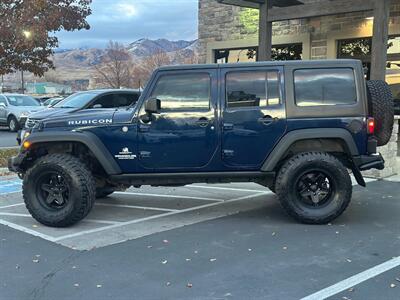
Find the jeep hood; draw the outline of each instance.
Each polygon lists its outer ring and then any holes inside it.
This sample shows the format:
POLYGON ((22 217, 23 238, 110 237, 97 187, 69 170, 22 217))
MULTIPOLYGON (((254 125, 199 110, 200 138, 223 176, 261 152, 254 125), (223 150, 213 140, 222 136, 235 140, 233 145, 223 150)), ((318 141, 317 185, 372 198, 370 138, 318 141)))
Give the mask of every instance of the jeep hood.
POLYGON ((29 118, 40 120, 46 119, 52 117, 56 117, 64 114, 73 112, 77 110, 76 108, 46 108, 46 109, 38 111, 29 115, 29 118))

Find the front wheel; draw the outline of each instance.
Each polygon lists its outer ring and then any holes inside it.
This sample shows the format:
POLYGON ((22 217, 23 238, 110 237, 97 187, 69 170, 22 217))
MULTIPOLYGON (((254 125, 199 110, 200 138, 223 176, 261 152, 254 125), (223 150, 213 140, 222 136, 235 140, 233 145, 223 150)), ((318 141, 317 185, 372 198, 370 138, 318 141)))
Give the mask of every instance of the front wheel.
POLYGON ((325 224, 335 219, 343 213, 350 203, 352 194, 352 183, 348 171, 339 160, 330 154, 324 153, 311 152, 309 153, 300 153, 289 159, 281 168, 278 173, 276 180, 276 191, 279 199, 283 207, 290 216, 303 223, 310 224, 325 224))
POLYGON ((10 131, 12 132, 16 132, 20 129, 20 125, 17 119, 13 116, 11 116, 8 120, 8 126, 10 131))
POLYGON ((28 210, 37 221, 47 226, 56 227, 66 227, 75 224, 84 218, 91 210, 95 201, 95 181, 87 167, 77 158, 71 155, 65 154, 50 154, 39 159, 28 171, 24 176, 23 185, 23 196, 25 204, 28 210))

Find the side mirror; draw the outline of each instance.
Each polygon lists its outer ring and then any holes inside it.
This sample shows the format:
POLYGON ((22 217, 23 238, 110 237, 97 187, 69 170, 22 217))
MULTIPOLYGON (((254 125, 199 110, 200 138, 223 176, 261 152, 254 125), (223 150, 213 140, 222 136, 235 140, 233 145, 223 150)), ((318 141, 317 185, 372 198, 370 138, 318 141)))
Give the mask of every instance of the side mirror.
POLYGON ((161 110, 161 100, 160 100, 156 98, 151 98, 147 100, 145 104, 145 112, 148 114, 155 114, 160 112, 161 110))
POLYGON ((6 108, 6 105, 4 103, 0 103, 0 108, 6 108))

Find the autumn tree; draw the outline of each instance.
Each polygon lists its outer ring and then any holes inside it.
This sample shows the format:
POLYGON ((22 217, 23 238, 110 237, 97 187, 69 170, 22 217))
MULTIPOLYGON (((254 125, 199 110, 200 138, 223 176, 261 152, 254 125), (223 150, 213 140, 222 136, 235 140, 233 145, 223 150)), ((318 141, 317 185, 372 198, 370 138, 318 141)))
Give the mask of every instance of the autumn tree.
POLYGON ((150 78, 155 69, 167 65, 171 65, 171 60, 167 53, 161 50, 157 50, 155 53, 143 59, 141 63, 134 66, 133 72, 133 76, 135 83, 135 87, 143 87, 147 82, 150 78))
POLYGON ((17 70, 27 71, 41 77, 48 70, 54 68, 53 63, 50 58, 53 53, 53 49, 58 47, 58 38, 53 34, 61 30, 71 31, 91 28, 85 18, 91 14, 90 4, 92 0, 0 0, 0 75, 11 73, 17 70))
POLYGON ((117 42, 110 41, 107 48, 101 64, 95 67, 96 71, 96 84, 105 87, 115 88, 130 87, 132 86, 132 68, 133 70, 132 58, 130 54, 123 45, 117 42))

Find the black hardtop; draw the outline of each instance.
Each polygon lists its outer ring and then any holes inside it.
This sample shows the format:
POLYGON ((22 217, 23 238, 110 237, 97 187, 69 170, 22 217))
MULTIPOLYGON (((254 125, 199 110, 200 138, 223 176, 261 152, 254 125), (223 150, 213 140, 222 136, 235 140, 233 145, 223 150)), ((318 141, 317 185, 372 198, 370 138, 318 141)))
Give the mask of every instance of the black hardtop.
POLYGON ((262 67, 285 66, 289 66, 294 67, 296 66, 310 68, 320 68, 324 66, 324 65, 329 66, 335 65, 339 66, 344 65, 346 66, 353 65, 358 67, 362 64, 360 60, 350 59, 336 59, 332 60, 299 60, 277 61, 248 62, 244 63, 237 63, 215 64, 202 64, 184 65, 180 65, 164 66, 157 69, 157 71, 166 71, 187 70, 210 69, 240 68, 262 67))

